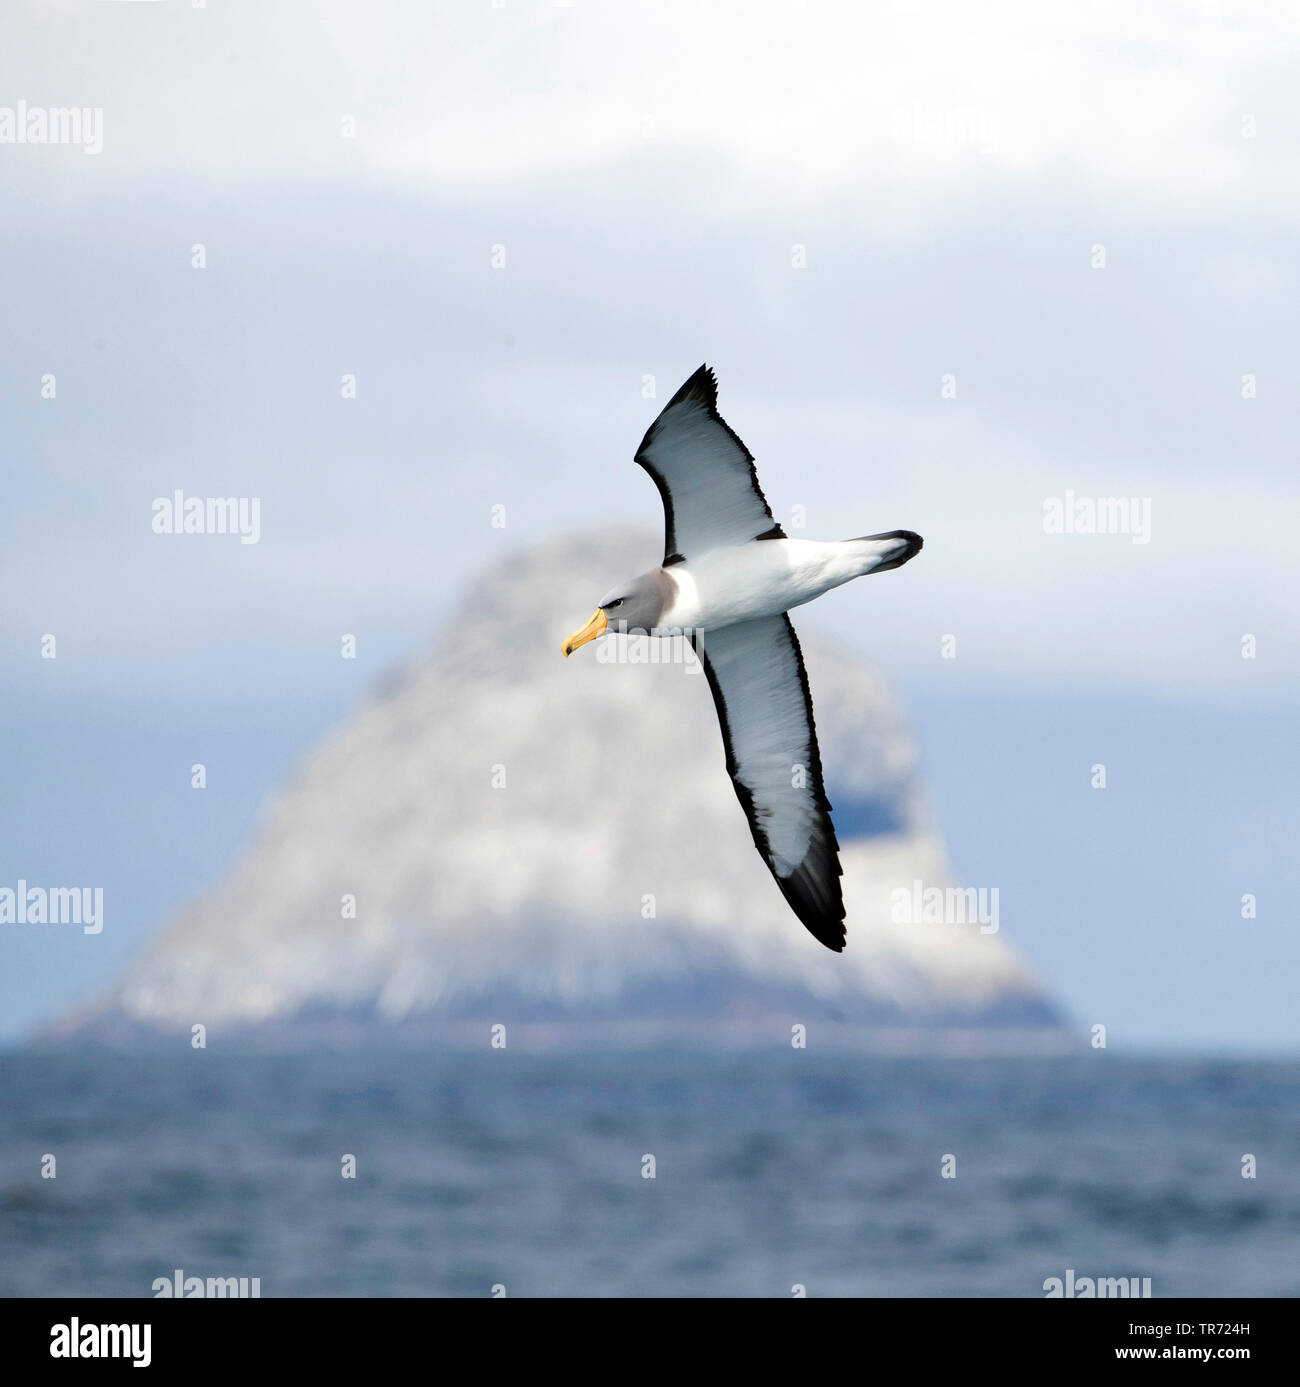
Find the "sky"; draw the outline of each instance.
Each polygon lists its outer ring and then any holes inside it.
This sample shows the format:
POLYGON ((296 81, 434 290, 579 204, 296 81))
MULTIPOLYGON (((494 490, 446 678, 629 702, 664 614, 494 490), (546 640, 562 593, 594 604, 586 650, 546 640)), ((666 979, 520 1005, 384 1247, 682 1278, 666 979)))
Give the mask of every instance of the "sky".
POLYGON ((104 881, 118 926, 96 937, 34 937, 0 924, 0 1039, 14 1037, 111 976, 175 909, 221 877, 284 771, 388 669, 424 649, 471 571, 564 529, 658 520, 658 496, 630 457, 649 420, 701 360, 717 369, 723 413, 755 452, 772 510, 790 532, 831 539, 904 527, 924 533, 927 549, 885 590, 856 584, 822 599, 812 619, 883 668, 907 700, 954 865, 965 879, 1002 885, 1005 927, 1077 1019, 1106 1021, 1127 1044, 1294 1049, 1297 676, 1294 416, 1300 116, 1293 75, 1300 18, 1286 5, 635 4, 385 4, 60 0, 6 5, 0 17, 0 265, 8 330, 0 338, 0 705, 6 710, 0 880, 104 881), (154 534, 154 501, 176 493, 259 498, 259 542, 154 534), (5 143, 5 111, 76 107, 94 141, 5 143), (1053 515, 1101 500, 1123 521, 1117 533, 1053 533, 1053 515), (197 804, 187 768, 207 755, 225 771, 197 804), (340 632, 358 635, 358 660, 338 660, 340 632))

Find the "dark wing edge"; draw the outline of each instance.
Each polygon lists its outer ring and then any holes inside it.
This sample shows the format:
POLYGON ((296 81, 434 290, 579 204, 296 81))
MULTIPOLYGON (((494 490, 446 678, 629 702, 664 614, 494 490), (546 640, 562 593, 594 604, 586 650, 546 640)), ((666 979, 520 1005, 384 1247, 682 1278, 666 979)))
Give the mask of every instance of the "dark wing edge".
POLYGON ((734 443, 748 463, 751 484, 769 518, 773 521, 772 527, 754 539, 761 540, 786 538, 785 532, 775 520, 758 479, 754 458, 743 442, 717 411, 718 386, 715 374, 707 364, 702 364, 679 389, 646 431, 633 460, 648 473, 657 487, 663 504, 665 520, 665 542, 663 566, 684 561, 684 556, 678 552, 671 492, 667 481, 645 454, 666 417, 675 406, 687 402, 699 404, 705 411, 710 421, 721 427, 734 443))
POLYGON ((781 616, 794 654, 803 698, 809 736, 808 754, 811 789, 818 814, 814 835, 804 859, 789 877, 781 877, 775 868, 767 836, 758 820, 753 792, 736 777, 737 768, 724 693, 698 636, 691 638, 712 692, 724 742, 727 771, 744 812, 757 849, 796 917, 821 944, 835 952, 843 952, 847 937, 838 844, 831 817, 831 805, 826 797, 811 694, 800 644, 787 612, 781 616))

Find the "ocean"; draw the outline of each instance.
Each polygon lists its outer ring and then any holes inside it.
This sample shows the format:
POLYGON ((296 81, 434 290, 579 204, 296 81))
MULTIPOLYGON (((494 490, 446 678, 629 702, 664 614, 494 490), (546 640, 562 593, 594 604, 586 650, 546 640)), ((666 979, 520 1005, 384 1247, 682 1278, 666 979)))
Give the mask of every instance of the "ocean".
POLYGON ((178 1056, 19 1052, 0 1057, 0 1295, 152 1295, 160 1277, 255 1277, 264 1296, 508 1296, 965 1296, 1041 1297, 1051 1277, 1150 1277, 1151 1295, 1293 1296, 1300 1292, 1300 1062, 1118 1059, 1104 1051, 1066 1060, 880 1058, 790 1050, 739 1054, 667 1052, 239 1055, 187 1050, 178 1056))

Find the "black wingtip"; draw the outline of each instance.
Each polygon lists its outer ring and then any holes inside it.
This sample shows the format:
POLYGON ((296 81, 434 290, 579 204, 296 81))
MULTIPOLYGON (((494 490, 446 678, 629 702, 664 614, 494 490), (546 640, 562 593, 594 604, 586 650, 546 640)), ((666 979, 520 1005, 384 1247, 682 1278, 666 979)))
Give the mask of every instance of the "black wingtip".
POLYGON ((717 381, 713 369, 706 364, 702 365, 686 380, 673 397, 666 408, 689 400, 700 404, 707 409, 716 410, 718 391, 717 381))
POLYGON ((819 877, 812 869, 812 859, 807 859, 789 876, 773 875, 792 911, 813 937, 830 950, 842 953, 846 943, 845 914, 840 883, 841 868, 837 856, 834 861, 836 871, 833 877, 824 871, 819 877))

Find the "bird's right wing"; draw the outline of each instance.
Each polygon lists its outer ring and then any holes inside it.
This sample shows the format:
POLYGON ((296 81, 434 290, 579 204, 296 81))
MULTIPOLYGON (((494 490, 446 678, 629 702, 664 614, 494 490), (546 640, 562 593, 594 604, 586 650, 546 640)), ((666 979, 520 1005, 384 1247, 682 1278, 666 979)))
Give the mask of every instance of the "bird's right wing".
POLYGON ((702 365, 674 396, 646 432, 634 459, 651 475, 662 497, 665 515, 665 566, 698 556, 714 548, 740 545, 756 539, 786 538, 782 529, 776 524, 759 485, 752 455, 717 412, 717 382, 710 368, 702 365))
POLYGON ((810 693, 799 643, 787 613, 708 631, 695 640, 716 703, 726 754, 726 766, 749 823, 755 844, 793 911, 810 932, 829 949, 842 951, 846 939, 838 846, 824 789, 810 693))

